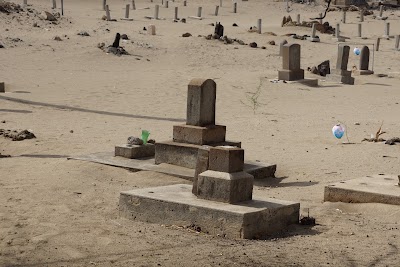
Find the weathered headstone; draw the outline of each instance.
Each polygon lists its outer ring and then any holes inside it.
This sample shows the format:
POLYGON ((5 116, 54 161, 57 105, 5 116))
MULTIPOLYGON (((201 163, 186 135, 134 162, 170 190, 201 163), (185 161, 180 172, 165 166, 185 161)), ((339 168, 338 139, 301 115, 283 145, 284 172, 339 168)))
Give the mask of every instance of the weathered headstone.
POLYGON ((351 71, 347 70, 348 61, 349 57, 350 47, 346 45, 339 45, 338 48, 338 55, 337 59, 336 68, 331 70, 331 74, 326 75, 326 80, 332 82, 337 82, 345 84, 353 85, 354 83, 354 79, 351 75, 351 71))
POLYGON ((297 14, 297 25, 300 25, 301 23, 300 18, 300 14, 297 14))
POLYGON ((156 35, 156 29, 155 25, 149 25, 148 27, 148 31, 147 29, 149 35, 156 35))
POLYGON ((360 16, 359 20, 360 22, 364 22, 364 9, 361 9, 360 11, 360 15, 359 18, 360 16))
POLYGON ((323 24, 322 13, 319 13, 319 19, 320 17, 319 22, 321 24, 323 24))
POLYGON ((189 16, 189 18, 197 19, 202 20, 202 16, 201 18, 202 12, 202 7, 198 7, 197 12, 197 16, 189 16))
POLYGON ((363 46, 360 53, 360 57, 359 70, 355 71, 356 74, 361 75, 369 75, 375 73, 371 70, 369 70, 369 65, 370 51, 368 47, 369 46, 363 46))
POLYGON ((216 6, 215 11, 215 16, 218 16, 219 6, 216 6))
POLYGON ((375 51, 379 51, 380 43, 381 38, 377 38, 375 45, 375 51))
POLYGON ((183 1, 183 6, 187 6, 187 1, 185 1, 187 0, 183 1))
POLYGON ((135 0, 133 0, 131 1, 132 9, 132 10, 136 10, 135 0))
POLYGON ((64 0, 61 0, 61 15, 64 15, 64 0))
POLYGON ((282 50, 282 56, 283 66, 282 70, 278 71, 278 80, 294 81, 304 79, 304 70, 300 68, 300 56, 301 58, 300 49, 300 45, 298 44, 284 44, 282 50))
POLYGON ((27 0, 23 0, 23 6, 27 7, 26 6, 28 5, 27 0))
POLYGON ((106 4, 107 6, 106 0, 103 0, 103 10, 106 11, 106 4))
POLYGON ((235 1, 233 4, 233 13, 237 13, 237 4, 235 1))
POLYGON ((121 45, 119 45, 120 41, 120 35, 121 34, 117 33, 114 41, 112 47, 117 48, 121 45))
POLYGON ((154 13, 155 11, 154 15, 154 19, 159 19, 159 5, 155 5, 155 9, 154 13))
POLYGON ((4 82, 0 82, 0 93, 5 93, 5 83, 4 82))
POLYGON ((362 38, 362 25, 360 22, 358 25, 358 33, 357 37, 360 38, 362 38))
POLYGON ((399 51, 400 36, 400 35, 396 35, 395 40, 395 50, 398 51, 399 51))
POLYGON ((56 0, 52 0, 52 9, 56 9, 56 0))
POLYGON ((164 7, 167 8, 169 7, 169 1, 167 0, 164 2, 164 7))
POLYGON ((224 26, 219 22, 217 23, 216 23, 214 32, 217 38, 218 39, 224 36, 224 26))

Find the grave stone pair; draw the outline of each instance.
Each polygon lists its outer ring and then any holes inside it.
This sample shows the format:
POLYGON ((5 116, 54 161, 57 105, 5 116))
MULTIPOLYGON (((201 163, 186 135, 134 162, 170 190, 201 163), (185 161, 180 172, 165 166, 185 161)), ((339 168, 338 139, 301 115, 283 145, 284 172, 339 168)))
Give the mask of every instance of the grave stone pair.
POLYGON ((339 45, 338 48, 338 56, 336 65, 336 69, 332 69, 330 74, 326 75, 326 80, 332 82, 337 82, 345 84, 353 85, 354 83, 354 79, 351 75, 351 71, 347 70, 348 61, 349 57, 350 47, 346 45, 339 45))

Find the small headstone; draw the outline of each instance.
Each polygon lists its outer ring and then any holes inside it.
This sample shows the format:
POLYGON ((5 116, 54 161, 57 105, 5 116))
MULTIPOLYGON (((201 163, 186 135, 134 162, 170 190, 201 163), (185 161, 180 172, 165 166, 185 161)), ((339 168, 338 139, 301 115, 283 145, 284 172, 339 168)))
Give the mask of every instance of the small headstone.
MULTIPOLYGON (((103 10, 106 11, 106 4, 107 6, 106 0, 103 0, 103 10)), ((54 0, 54 1, 55 1, 56 0, 54 0)))
POLYGON ((304 70, 300 68, 300 56, 301 58, 300 49, 300 45, 298 44, 285 44, 282 48, 282 59, 283 65, 282 70, 279 70, 278 75, 278 79, 280 80, 293 81, 300 80, 304 79, 304 70))
POLYGON ((375 51, 379 51, 380 43, 380 39, 382 38, 377 38, 375 45, 375 51))
POLYGON ((215 30, 214 32, 216 36, 216 39, 218 39, 222 37, 223 35, 224 37, 224 27, 219 21, 218 24, 217 22, 215 26, 215 30))
POLYGON ((159 5, 155 5, 155 10, 154 19, 159 19, 159 5))
POLYGON ((364 11, 362 8, 360 11, 360 22, 364 22, 364 11))
POLYGON ((233 13, 237 13, 237 4, 235 1, 233 4, 233 13))
POLYGON ((132 9, 132 10, 136 10, 135 0, 133 0, 131 1, 132 9))
POLYGON ((385 24, 385 31, 383 37, 383 38, 390 39, 390 24, 391 23, 387 22, 385 24))
POLYGON ((339 45, 338 48, 338 55, 337 59, 336 68, 331 71, 331 74, 327 75, 327 81, 336 82, 352 85, 354 84, 354 79, 351 75, 351 71, 347 70, 348 61, 349 57, 350 47, 346 45, 339 45))
POLYGON ((395 40, 395 50, 398 51, 399 51, 400 36, 400 35, 396 35, 395 40))
POLYGON ((218 16, 219 6, 216 6, 215 11, 215 16, 218 16))
POLYGON ((121 37, 119 33, 117 33, 114 41, 112 47, 117 48, 121 45, 118 44, 120 43, 120 39, 121 37))
POLYGON ((178 9, 177 5, 174 9, 174 19, 177 20, 178 20, 178 9))
POLYGON ((56 9, 56 0, 52 0, 52 5, 53 3, 52 9, 56 9))
POLYGON ((260 35, 261 33, 262 19, 258 19, 257 24, 257 31, 260 35))
POLYGON ((156 35, 156 29, 155 25, 149 25, 148 30, 148 34, 152 35, 156 35))
POLYGON ((111 19, 109 7, 107 4, 105 8, 106 8, 106 11, 107 21, 111 21, 111 19))
POLYGON ((358 25, 358 33, 357 37, 360 38, 362 38, 362 25, 360 22, 358 25))
POLYGON ((318 23, 313 23, 312 26, 312 32, 311 37, 308 37, 307 39, 312 42, 320 42, 320 38, 317 36, 316 35, 316 24, 318 23))
POLYGON ((301 23, 300 18, 300 14, 297 14, 297 24, 300 25, 301 23))
POLYGON ((193 79, 190 83, 188 87, 187 110, 187 115, 186 124, 196 126, 200 126, 215 125, 215 114, 216 92, 216 84, 213 80, 209 79, 205 80, 201 79, 193 79))
POLYGON ((197 17, 201 18, 202 16, 201 17, 202 13, 202 7, 198 7, 197 16, 197 17))
POLYGON ((343 11, 342 14, 342 21, 341 19, 342 23, 346 23, 346 11, 343 11))
POLYGON ((369 46, 363 46, 360 53, 360 57, 359 70, 356 71, 357 74, 362 75, 369 75, 374 73, 373 71, 369 70, 369 65, 370 51, 368 47, 369 46))

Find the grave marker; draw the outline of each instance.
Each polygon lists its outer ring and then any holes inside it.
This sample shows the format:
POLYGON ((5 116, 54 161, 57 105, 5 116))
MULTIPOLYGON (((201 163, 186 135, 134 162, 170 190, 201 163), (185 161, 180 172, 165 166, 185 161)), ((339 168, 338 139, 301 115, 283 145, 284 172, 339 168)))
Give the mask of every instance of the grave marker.
POLYGON ((52 9, 56 9, 56 0, 52 0, 52 5, 53 3, 52 9))
POLYGON ((293 81, 300 80, 304 79, 304 70, 300 68, 300 45, 298 44, 285 44, 282 48, 282 55, 283 69, 278 71, 278 80, 293 81))
POLYGON ((107 21, 111 21, 111 19, 109 7, 110 6, 106 5, 106 13, 107 21))
POLYGON ((131 4, 132 2, 132 10, 136 10, 135 0, 132 0, 131 4))
POLYGON ((262 31, 261 30, 262 24, 262 20, 260 19, 258 19, 257 24, 257 31, 260 35, 262 31))
POLYGON ((312 42, 320 42, 320 38, 317 36, 316 35, 316 23, 313 23, 312 26, 312 32, 311 37, 309 37, 306 39, 312 42))
POLYGON ((215 16, 218 16, 219 6, 216 6, 215 11, 215 16))
POLYGON ((363 46, 361 50, 360 57, 359 70, 355 71, 356 74, 361 75, 369 75, 375 73, 371 70, 369 70, 369 65, 370 51, 368 47, 369 46, 363 46))
POLYGON ((400 35, 396 35, 395 40, 395 50, 398 51, 399 51, 400 36, 400 35))
POLYGON ((339 45, 338 48, 338 54, 336 66, 336 69, 331 70, 331 73, 326 76, 326 80, 328 81, 335 82, 352 85, 354 84, 354 79, 351 75, 351 71, 347 70, 348 61, 349 57, 350 47, 346 45, 339 45))

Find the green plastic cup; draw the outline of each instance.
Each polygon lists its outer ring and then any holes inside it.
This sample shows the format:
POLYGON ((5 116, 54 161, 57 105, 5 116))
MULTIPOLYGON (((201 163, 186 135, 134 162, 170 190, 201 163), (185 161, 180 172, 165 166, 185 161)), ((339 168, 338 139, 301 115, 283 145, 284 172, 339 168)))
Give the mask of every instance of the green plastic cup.
POLYGON ((146 130, 142 130, 141 138, 143 142, 144 145, 147 144, 148 138, 150 134, 150 132, 146 130))

